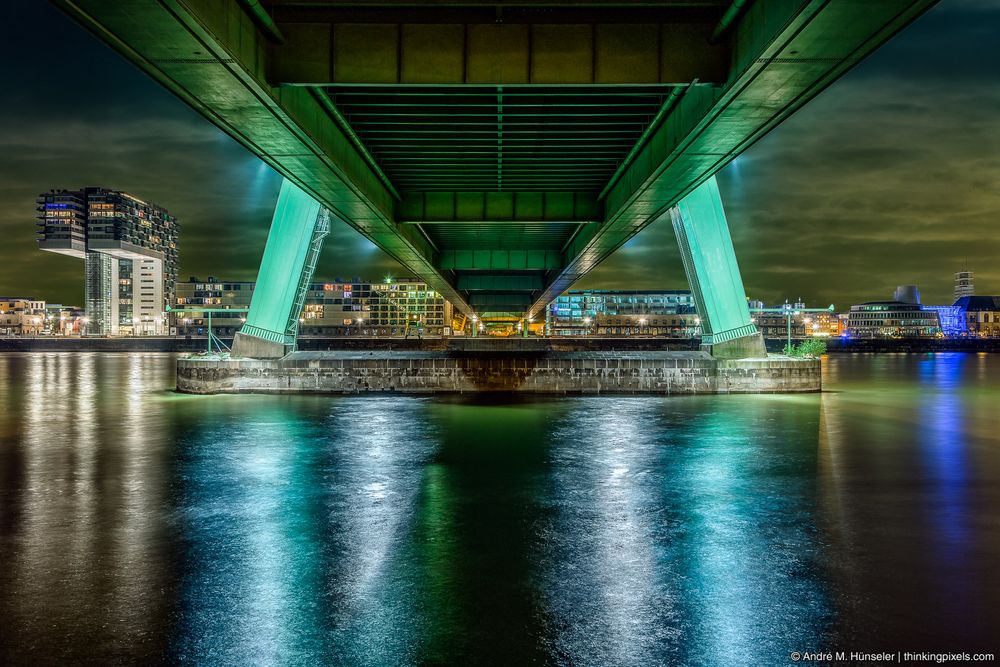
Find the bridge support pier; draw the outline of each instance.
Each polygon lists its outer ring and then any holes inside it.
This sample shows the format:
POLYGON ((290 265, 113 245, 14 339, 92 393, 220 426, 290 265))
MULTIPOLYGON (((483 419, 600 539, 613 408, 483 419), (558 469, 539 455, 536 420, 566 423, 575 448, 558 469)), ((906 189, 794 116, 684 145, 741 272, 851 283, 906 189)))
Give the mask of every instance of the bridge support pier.
POLYGON ((236 335, 233 346, 233 356, 260 358, 281 358, 294 348, 303 302, 316 265, 323 240, 329 230, 329 215, 314 198, 287 180, 283 180, 245 324, 236 335))
POLYGON ((672 222, 686 274, 700 318, 702 331, 702 348, 716 358, 731 359, 767 356, 763 338, 751 320, 746 296, 716 179, 713 175, 670 210, 672 222))

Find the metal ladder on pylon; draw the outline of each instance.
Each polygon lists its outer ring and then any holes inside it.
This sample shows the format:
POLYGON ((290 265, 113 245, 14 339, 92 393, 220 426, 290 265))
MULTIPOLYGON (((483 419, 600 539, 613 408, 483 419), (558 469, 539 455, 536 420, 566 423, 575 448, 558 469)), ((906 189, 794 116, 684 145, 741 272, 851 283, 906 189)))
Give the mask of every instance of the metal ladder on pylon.
POLYGON ((294 304, 286 328, 286 339, 290 337, 294 349, 297 345, 297 338, 299 326, 299 319, 304 308, 308 290, 315 272, 321 252, 323 241, 330 231, 330 212, 325 208, 321 207, 319 211, 312 235, 297 289, 294 304))

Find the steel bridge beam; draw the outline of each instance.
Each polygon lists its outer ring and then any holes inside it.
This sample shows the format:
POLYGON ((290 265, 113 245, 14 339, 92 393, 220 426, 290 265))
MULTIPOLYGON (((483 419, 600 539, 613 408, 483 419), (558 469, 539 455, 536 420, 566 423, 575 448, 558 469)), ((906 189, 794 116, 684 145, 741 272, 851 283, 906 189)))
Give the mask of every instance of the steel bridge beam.
POLYGON ((460 275, 457 280, 457 285, 460 290, 472 292, 477 291, 516 291, 537 292, 544 288, 542 277, 537 275, 476 275, 460 275))
POLYGON ((495 311, 499 310, 503 311, 522 312, 530 305, 531 299, 530 295, 526 293, 491 293, 487 294, 474 294, 470 295, 470 301, 477 309, 482 310, 495 311))
POLYGON ((534 250, 512 250, 474 249, 472 250, 443 250, 439 255, 438 265, 441 269, 461 271, 503 271, 550 270, 562 268, 562 253, 556 251, 534 250))
POLYGON ((398 221, 402 224, 428 224, 448 222, 568 222, 588 223, 603 221, 603 205, 593 192, 542 191, 506 192, 403 192, 397 210, 398 221))
POLYGON ((362 0, 348 3, 299 0, 51 0, 427 283, 467 315, 475 311, 455 282, 463 271, 500 276, 534 272, 547 287, 531 291, 530 317, 653 220, 659 219, 695 188, 931 5, 935 0, 756 0, 733 12, 730 0, 632 1, 511 0, 507 2, 362 0), (405 107, 415 92, 426 98, 413 117, 383 104, 405 107), (456 107, 452 91, 461 91, 460 105, 429 127, 441 106, 456 107), (567 83, 591 89, 592 100, 580 101, 580 91, 564 92, 567 83), (621 103, 622 90, 653 102, 621 103), (589 102, 602 102, 600 115, 586 116, 589 102), (542 190, 540 202, 515 191, 542 190), (574 113, 550 113, 563 101, 574 113), (368 94, 381 89, 390 102, 368 94))
POLYGON ((725 86, 695 86, 688 90, 656 131, 652 134, 605 196, 606 221, 582 229, 566 250, 563 270, 550 276, 549 285, 530 307, 529 315, 540 313, 546 305, 652 221, 665 217, 666 212, 685 196, 931 6, 937 0, 882 0, 873 4, 839 0, 802 0, 795 2, 755 2, 731 30, 735 33, 732 76, 725 86))
POLYGON ((269 78, 274 85, 401 84, 461 85, 466 84, 524 85, 531 84, 686 84, 695 79, 720 82, 728 77, 729 45, 709 43, 716 19, 671 23, 649 22, 623 23, 497 23, 492 16, 488 22, 464 23, 452 21, 440 23, 352 22, 293 22, 277 24, 287 42, 273 48, 269 78))
POLYGON ((297 326, 300 293, 315 266, 308 263, 309 254, 317 255, 322 237, 317 238, 317 226, 320 222, 320 204, 310 195, 289 181, 284 179, 279 194, 245 324, 237 335, 234 345, 234 354, 240 356, 263 357, 280 357, 294 345, 297 326))
POLYGON ((752 323, 744 287, 717 183, 713 175, 671 209, 672 222, 685 271, 701 321, 703 347, 718 357, 734 357, 766 356, 763 338, 752 323))
POLYGON ((337 122, 323 96, 298 87, 272 88, 266 81, 271 42, 236 0, 213 0, 196 3, 180 0, 51 0, 56 5, 270 165, 275 170, 310 195, 449 300, 458 309, 471 315, 472 309, 447 278, 435 269, 433 246, 418 229, 394 224, 396 196, 391 186, 372 166, 372 160, 343 124, 337 122))

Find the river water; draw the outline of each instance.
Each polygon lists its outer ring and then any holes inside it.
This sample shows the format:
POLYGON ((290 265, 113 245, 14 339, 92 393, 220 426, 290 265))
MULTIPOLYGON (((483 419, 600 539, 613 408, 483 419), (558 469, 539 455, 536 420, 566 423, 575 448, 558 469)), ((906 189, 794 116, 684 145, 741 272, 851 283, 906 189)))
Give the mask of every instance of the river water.
POLYGON ((832 355, 824 361, 826 391, 818 395, 530 398, 363 396, 183 396, 172 393, 174 356, 154 354, 0 354, 0 664, 399 664, 750 665, 788 664, 791 651, 1000 650, 1000 354, 832 355))

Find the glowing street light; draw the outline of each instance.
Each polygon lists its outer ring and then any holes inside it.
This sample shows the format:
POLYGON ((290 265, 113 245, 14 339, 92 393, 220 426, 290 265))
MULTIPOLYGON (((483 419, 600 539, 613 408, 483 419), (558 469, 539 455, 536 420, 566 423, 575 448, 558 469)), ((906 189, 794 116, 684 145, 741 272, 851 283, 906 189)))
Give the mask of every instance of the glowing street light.
MULTIPOLYGON (((760 313, 764 312, 781 313, 786 317, 786 353, 791 349, 792 331, 792 318, 805 312, 824 312, 833 313, 835 308, 832 303, 826 308, 801 308, 797 309, 787 302, 776 308, 753 308, 752 312, 760 313)), ((813 321, 811 318, 807 317, 802 321, 807 324, 813 321)), ((812 328, 817 329, 820 325, 814 324, 812 328)))

